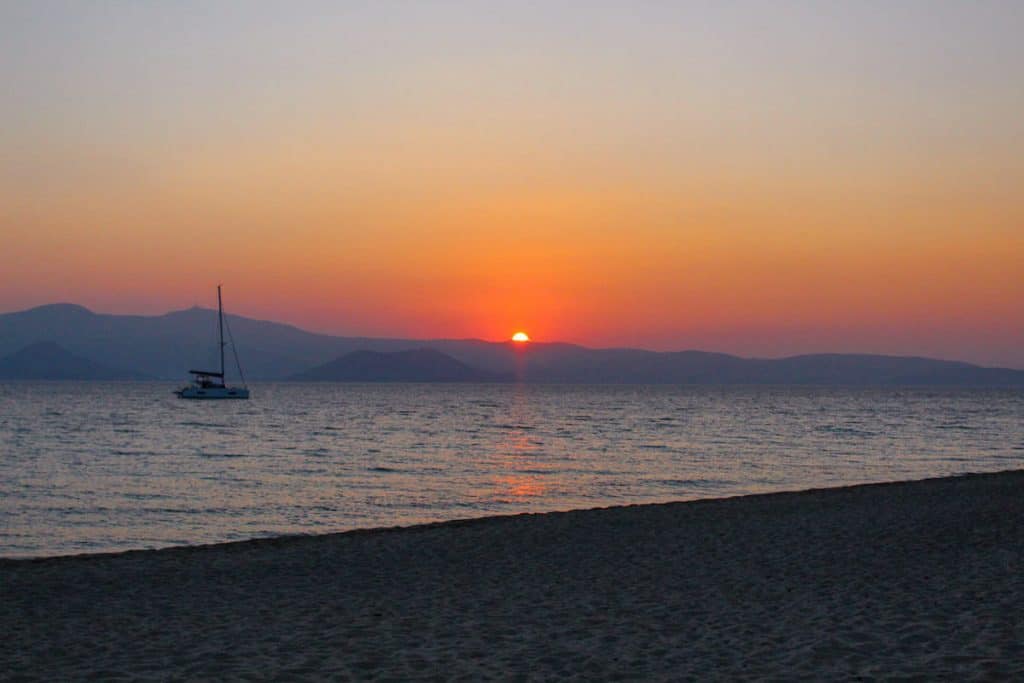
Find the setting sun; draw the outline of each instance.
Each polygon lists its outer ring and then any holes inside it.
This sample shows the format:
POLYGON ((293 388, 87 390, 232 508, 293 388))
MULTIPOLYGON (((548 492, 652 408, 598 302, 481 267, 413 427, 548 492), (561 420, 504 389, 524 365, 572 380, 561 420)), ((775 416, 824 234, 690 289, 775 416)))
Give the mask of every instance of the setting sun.
POLYGON ((512 340, 516 342, 530 342, 530 337, 524 332, 520 331, 515 333, 512 337, 512 340))

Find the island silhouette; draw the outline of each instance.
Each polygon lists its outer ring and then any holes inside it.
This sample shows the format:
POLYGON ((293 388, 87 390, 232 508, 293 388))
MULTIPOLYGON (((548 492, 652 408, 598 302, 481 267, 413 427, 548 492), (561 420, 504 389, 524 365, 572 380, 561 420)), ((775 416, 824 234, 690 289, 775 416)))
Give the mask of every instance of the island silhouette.
MULTIPOLYGON (((294 381, 390 381, 687 384, 709 385, 770 384, 882 386, 1024 386, 1024 370, 984 367, 964 362, 915 357, 856 354, 809 354, 777 359, 745 358, 727 354, 696 350, 661 352, 638 349, 596 349, 573 344, 532 342, 525 344, 464 339, 407 339, 335 336, 309 332, 287 324, 228 315, 248 377, 255 380, 294 381)), ((73 379, 78 380, 151 379, 179 380, 188 368, 212 361, 217 347, 209 341, 217 319, 217 311, 197 307, 155 316, 99 314, 74 304, 54 304, 0 315, 0 379, 73 379)))

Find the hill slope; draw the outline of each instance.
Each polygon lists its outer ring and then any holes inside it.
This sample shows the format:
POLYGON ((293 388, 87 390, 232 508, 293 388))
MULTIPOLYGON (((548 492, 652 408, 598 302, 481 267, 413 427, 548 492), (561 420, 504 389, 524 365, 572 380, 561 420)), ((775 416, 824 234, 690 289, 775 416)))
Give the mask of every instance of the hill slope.
POLYGON ((37 342, 6 356, 0 358, 0 380, 118 380, 141 379, 145 377, 140 373, 122 370, 105 366, 75 355, 53 342, 37 342))
POLYGON ((406 351, 390 352, 381 352, 362 350, 349 353, 334 360, 292 377, 294 381, 414 382, 482 382, 507 381, 512 377, 484 371, 472 367, 436 350, 424 348, 406 351))

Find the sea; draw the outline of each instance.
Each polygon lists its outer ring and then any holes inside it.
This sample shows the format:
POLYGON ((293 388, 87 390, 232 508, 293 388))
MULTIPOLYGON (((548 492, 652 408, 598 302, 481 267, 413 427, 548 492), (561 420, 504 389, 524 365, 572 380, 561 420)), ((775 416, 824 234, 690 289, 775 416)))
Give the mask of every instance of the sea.
POLYGON ((1024 468, 1024 392, 1018 390, 881 388, 410 384, 255 384, 249 401, 188 401, 175 398, 172 383, 117 383, 20 382, 0 384, 0 557, 35 557, 211 543, 270 536, 321 533, 497 515, 698 499, 1024 468))

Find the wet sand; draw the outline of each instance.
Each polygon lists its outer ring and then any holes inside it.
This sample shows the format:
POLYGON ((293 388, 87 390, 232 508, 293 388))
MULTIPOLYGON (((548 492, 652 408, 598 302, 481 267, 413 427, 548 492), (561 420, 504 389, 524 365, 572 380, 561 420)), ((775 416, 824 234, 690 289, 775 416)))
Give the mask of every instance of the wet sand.
POLYGON ((1024 679, 1024 470, 1004 473, 693 502, 506 517, 396 529, 79 557, 0 561, 0 679, 203 679, 548 680, 560 678, 627 680, 892 677, 1024 679))

